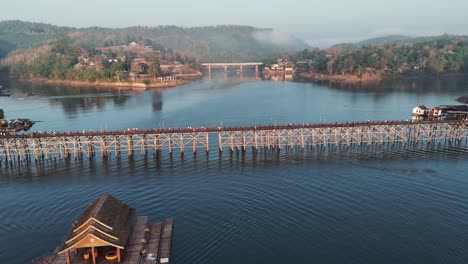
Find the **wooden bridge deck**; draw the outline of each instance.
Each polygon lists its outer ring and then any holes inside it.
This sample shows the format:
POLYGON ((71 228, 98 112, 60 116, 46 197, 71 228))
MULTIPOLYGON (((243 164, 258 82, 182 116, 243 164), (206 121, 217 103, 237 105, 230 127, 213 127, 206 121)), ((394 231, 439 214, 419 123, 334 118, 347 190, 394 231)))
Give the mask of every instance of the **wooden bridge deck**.
POLYGON ((303 149, 308 146, 335 146, 344 145, 348 146, 359 145, 398 144, 441 143, 447 142, 456 143, 468 141, 468 120, 440 120, 438 121, 392 121, 314 124, 265 125, 261 126, 201 128, 136 130, 128 131, 120 131, 49 133, 33 133, 21 135, 8 135, 0 137, 0 166, 5 162, 39 161, 54 159, 74 159, 91 158, 96 156, 107 157, 113 154, 117 156, 124 154, 131 156, 137 153, 145 155, 150 151, 157 154, 164 150, 172 154, 175 149, 184 154, 187 150, 194 152, 201 149, 207 152, 213 149, 221 151, 227 149, 231 151, 253 149, 280 149, 284 147, 298 147, 303 149))

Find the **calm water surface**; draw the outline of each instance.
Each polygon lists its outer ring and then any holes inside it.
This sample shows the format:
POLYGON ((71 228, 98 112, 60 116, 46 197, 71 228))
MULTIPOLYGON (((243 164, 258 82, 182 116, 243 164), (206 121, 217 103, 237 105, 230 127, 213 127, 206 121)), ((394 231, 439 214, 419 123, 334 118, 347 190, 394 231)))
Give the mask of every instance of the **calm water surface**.
MULTIPOLYGON (((61 243, 74 221, 92 201, 104 192, 108 192, 136 208, 139 214, 158 220, 165 216, 174 216, 176 223, 173 251, 173 263, 468 263, 468 175, 468 148, 464 145, 435 147, 423 150, 411 149, 370 149, 366 153, 347 149, 318 151, 305 150, 261 151, 257 153, 204 153, 156 157, 152 156, 89 161, 50 162, 39 166, 1 167, 0 172, 0 263, 28 263, 36 257, 51 251, 61 243)), ((468 94, 468 80, 387 82, 378 85, 363 87, 334 86, 295 82, 276 82, 233 78, 226 80, 216 78, 212 80, 201 80, 180 88, 162 91, 116 91, 108 89, 32 86, 4 80, 0 84, 11 88, 14 94, 8 98, 0 97, 0 104, 9 118, 26 117, 41 121, 32 130, 84 130, 229 125, 407 119, 415 105, 454 104, 457 97, 468 94)))

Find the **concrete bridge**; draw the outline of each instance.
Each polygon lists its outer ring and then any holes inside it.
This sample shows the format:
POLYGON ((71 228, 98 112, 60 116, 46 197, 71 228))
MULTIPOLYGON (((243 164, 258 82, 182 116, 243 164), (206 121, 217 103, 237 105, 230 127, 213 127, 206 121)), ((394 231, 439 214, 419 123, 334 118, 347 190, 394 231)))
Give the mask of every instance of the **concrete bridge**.
POLYGON ((145 156, 149 153, 158 154, 164 151, 171 154, 176 150, 182 154, 188 150, 194 153, 199 149, 209 152, 212 147, 220 151, 245 151, 251 148, 254 152, 261 149, 304 148, 326 147, 383 146, 421 146, 431 144, 459 144, 468 142, 468 121, 458 120, 443 120, 441 121, 390 121, 312 124, 266 125, 258 126, 199 128, 132 130, 95 132, 35 133, 15 135, 8 135, 0 137, 0 164, 16 164, 61 159, 80 159, 87 158, 91 159, 98 155, 104 158, 114 155, 119 156, 124 154, 130 157, 137 153, 145 156))
POLYGON ((224 68, 224 71, 227 72, 228 67, 239 67, 239 71, 242 72, 243 72, 243 67, 255 67, 255 71, 258 72, 259 66, 264 64, 260 62, 239 62, 237 63, 202 63, 202 66, 207 67, 209 72, 211 73, 211 69, 214 68, 224 68))

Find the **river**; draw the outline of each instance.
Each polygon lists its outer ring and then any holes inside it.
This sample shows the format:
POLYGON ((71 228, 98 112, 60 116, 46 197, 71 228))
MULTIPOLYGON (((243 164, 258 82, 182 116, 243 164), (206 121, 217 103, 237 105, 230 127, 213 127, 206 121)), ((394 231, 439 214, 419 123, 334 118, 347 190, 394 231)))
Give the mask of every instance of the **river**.
MULTIPOLYGON (((447 146, 423 150, 403 149, 362 152, 318 153, 308 150, 261 151, 257 153, 216 152, 155 157, 115 158, 105 161, 57 161, 34 166, 0 167, 0 263, 30 263, 34 258, 48 253, 61 244, 71 225, 94 199, 106 191, 135 208, 138 215, 148 215, 151 221, 173 216, 176 224, 173 243, 173 263, 431 263, 468 263, 468 149, 464 146, 447 146)), ((468 93, 468 79, 387 81, 377 85, 361 86, 332 85, 301 82, 285 82, 263 81, 247 76, 224 79, 222 75, 211 80, 203 79, 178 88, 159 91, 134 91, 21 84, 10 80, 0 80, 0 85, 11 88, 13 96, 0 98, 0 105, 9 119, 25 117, 40 121, 31 129, 41 131, 98 130, 138 128, 222 126, 376 120, 395 120, 410 119, 413 106, 424 104, 429 107, 441 104, 456 104, 455 99, 468 93)))

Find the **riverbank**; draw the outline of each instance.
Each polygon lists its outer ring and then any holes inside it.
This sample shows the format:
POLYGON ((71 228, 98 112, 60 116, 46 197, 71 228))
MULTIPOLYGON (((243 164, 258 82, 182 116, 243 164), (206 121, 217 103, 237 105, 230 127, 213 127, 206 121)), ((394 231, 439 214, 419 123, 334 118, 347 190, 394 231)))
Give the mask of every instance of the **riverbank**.
POLYGON ((449 78, 468 77, 468 74, 458 73, 436 74, 421 73, 405 75, 403 74, 390 74, 368 73, 363 73, 362 76, 347 74, 343 75, 339 74, 335 74, 331 75, 305 72, 296 74, 298 76, 308 80, 315 81, 328 81, 348 84, 363 83, 376 83, 385 80, 395 80, 400 79, 404 80, 419 79, 426 79, 449 78))
POLYGON ((339 82, 348 83, 371 82, 378 82, 383 80, 383 76, 376 74, 369 74, 365 73, 360 77, 357 75, 348 75, 350 74, 342 75, 330 75, 314 73, 303 72, 298 74, 297 75, 305 79, 311 80, 314 81, 326 81, 339 82))
POLYGON ((109 82, 99 81, 91 82, 87 81, 67 80, 54 80, 39 78, 27 79, 21 78, 20 81, 29 83, 34 84, 42 84, 63 85, 81 87, 101 87, 118 88, 141 89, 160 89, 177 87, 183 85, 188 84, 189 80, 182 79, 165 81, 166 82, 151 82, 147 83, 139 82, 109 82))

